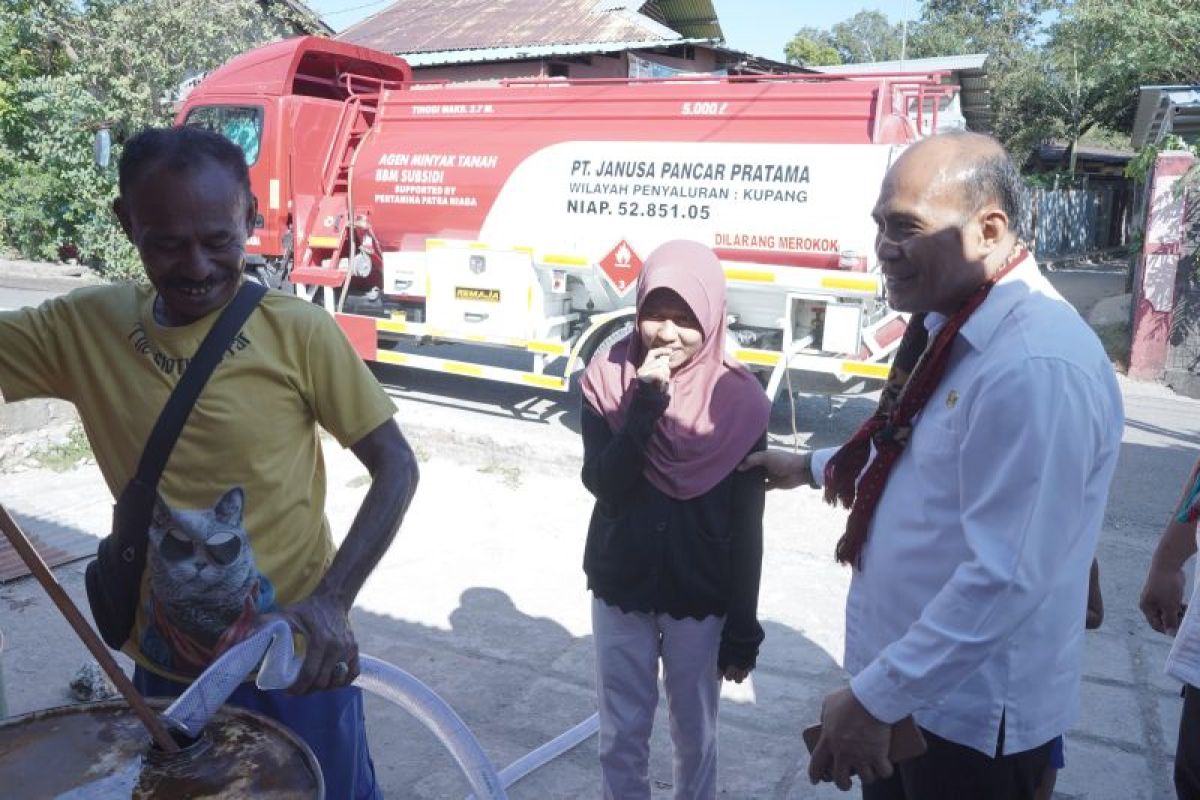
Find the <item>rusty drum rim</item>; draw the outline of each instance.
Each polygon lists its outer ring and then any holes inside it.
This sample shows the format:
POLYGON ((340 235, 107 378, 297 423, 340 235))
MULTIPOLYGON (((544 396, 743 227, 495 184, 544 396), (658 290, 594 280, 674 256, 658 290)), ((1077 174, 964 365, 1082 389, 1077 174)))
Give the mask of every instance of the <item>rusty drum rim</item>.
MULTIPOLYGON (((221 707, 221 713, 247 717, 277 734, 297 748, 307 763, 316 781, 316 798, 326 798, 326 792, 323 773, 314 752, 297 734, 283 724, 256 711, 233 705, 226 705, 221 707)), ((88 712, 122 711, 132 714, 132 708, 122 699, 107 700, 68 704, 33 711, 0 719, 0 731, 30 722, 88 712)), ((144 698, 150 707, 159 712, 164 711, 175 698, 148 697, 144 698)), ((4 636, 0 631, 0 646, 4 636)))

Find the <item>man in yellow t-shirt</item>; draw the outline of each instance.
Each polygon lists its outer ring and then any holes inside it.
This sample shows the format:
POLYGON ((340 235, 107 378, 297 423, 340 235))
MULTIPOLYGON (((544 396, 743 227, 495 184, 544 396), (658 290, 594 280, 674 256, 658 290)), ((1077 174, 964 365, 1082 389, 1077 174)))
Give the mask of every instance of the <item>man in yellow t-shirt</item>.
MULTIPOLYGON (((379 796, 365 740, 361 693, 348 685, 358 673, 358 651, 347 616, 359 589, 394 537, 417 484, 416 461, 392 417, 395 408, 327 313, 296 297, 269 292, 242 328, 202 391, 160 480, 135 627, 123 649, 136 661, 135 683, 149 694, 176 694, 218 655, 249 632, 260 613, 281 612, 306 639, 304 667, 290 695, 242 686, 230 701, 270 714, 294 729, 317 752, 330 797, 371 798, 379 796), (351 449, 373 475, 371 487, 341 547, 335 552, 324 510, 326 487, 319 427, 351 449)), ((144 131, 128 143, 120 163, 120 196, 114 208, 143 262, 150 286, 123 284, 82 289, 34 308, 0 314, 0 391, 6 401, 56 396, 75 403, 102 473, 115 497, 132 477, 152 426, 206 333, 241 283, 245 240, 253 230, 256 209, 242 152, 222 136, 192 128, 144 131)))

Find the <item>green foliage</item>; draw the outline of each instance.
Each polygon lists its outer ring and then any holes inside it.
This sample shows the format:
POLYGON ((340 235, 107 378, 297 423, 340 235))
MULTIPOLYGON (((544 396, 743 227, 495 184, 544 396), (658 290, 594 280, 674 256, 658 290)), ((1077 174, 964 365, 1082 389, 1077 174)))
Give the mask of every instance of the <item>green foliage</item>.
POLYGON ((1043 121, 1047 118, 1050 101, 1042 92, 1045 66, 1039 58, 1045 38, 1046 12, 1057 10, 1063 3, 1052 0, 928 0, 924 5, 921 19, 910 30, 910 53, 916 57, 988 53, 987 70, 991 94, 992 132, 1013 154, 1027 153, 1034 145, 1052 138, 1043 121))
POLYGON ((314 28, 314 20, 299 16, 289 4, 275 0, 8 0, 0 6, 0 196, 7 198, 0 210, 0 246, 33 259, 53 259, 69 252, 111 277, 133 277, 141 274, 136 255, 125 240, 109 208, 116 194, 115 165, 103 171, 93 164, 92 141, 97 128, 109 126, 114 138, 113 159, 119 157, 121 142, 145 126, 170 124, 178 86, 187 78, 216 67, 257 44, 314 28))
POLYGON ((1147 84, 1200 81, 1200 5, 1173 0, 1079 0, 1065 4, 1057 18, 1046 31, 1046 41, 1030 55, 1028 71, 1032 77, 1023 96, 1026 101, 1023 116, 1013 122, 1025 144, 1057 138, 1075 146, 1096 138, 1093 131, 1106 130, 1110 142, 1116 134, 1125 134, 1120 146, 1127 146, 1138 99, 1138 87, 1147 84))
POLYGON ((900 58, 902 41, 901 26, 890 23, 886 15, 881 12, 864 10, 833 26, 827 31, 810 27, 802 28, 785 47, 785 55, 789 62, 812 66, 892 60, 900 58))
POLYGON ((15 96, 34 134, 27 137, 0 191, 11 200, 0 213, 0 237, 28 258, 51 260, 58 259, 61 249, 77 249, 86 262, 103 268, 114 277, 130 277, 140 273, 135 253, 123 236, 108 210, 116 194, 112 172, 97 170, 92 161, 92 120, 102 118, 103 108, 85 88, 79 75, 65 75, 25 79, 15 96))
POLYGON ((1200 144, 1190 145, 1178 135, 1168 135, 1158 142, 1148 144, 1127 164, 1124 175, 1143 183, 1148 182, 1158 155, 1165 151, 1182 151, 1189 152, 1197 158, 1197 162, 1183 175, 1175 187, 1176 194, 1200 188, 1200 144))
POLYGON ((1058 172, 1040 172, 1023 175, 1025 185, 1031 188, 1038 189, 1054 189, 1064 184, 1069 178, 1064 173, 1058 172))
POLYGON ((900 59, 901 54, 902 30, 900 25, 890 23, 886 15, 881 12, 864 10, 833 26, 830 31, 832 43, 844 63, 860 63, 900 59))
POLYGON ((1089 116, 1115 129, 1127 132, 1131 131, 1138 98, 1138 87, 1142 85, 1200 83, 1200 5, 1193 0, 1078 0, 1070 5, 1053 31, 1053 48, 1078 47, 1081 63, 1085 63, 1089 81, 1095 88, 1089 100, 1089 116))
POLYGON ((70 431, 64 440, 50 445, 44 449, 34 454, 35 461, 41 467, 57 472, 68 472, 92 457, 93 453, 89 442, 81 427, 75 426, 70 431))
POLYGON ((825 40, 826 33, 814 28, 803 28, 785 45, 785 57, 788 63, 797 64, 803 66, 819 66, 836 65, 842 63, 841 59, 836 49, 825 40))
POLYGON ((910 33, 920 55, 927 56, 986 52, 1006 66, 1021 58, 1040 38, 1045 13, 1061 9, 1062 0, 925 0, 920 21, 910 33), (935 44, 939 51, 932 51, 935 44))
MULTIPOLYGON (((987 52, 993 132, 1019 159, 1036 145, 1050 141, 1065 141, 1073 148, 1085 143, 1127 148, 1140 85, 1200 83, 1200 4, 1194 0, 924 0, 920 19, 909 25, 906 55, 915 58, 987 52)), ((876 12, 862 12, 826 31, 808 28, 801 32, 807 41, 835 49, 844 61, 884 60, 876 53, 893 53, 888 21, 876 12), (851 41, 870 41, 869 52, 849 46, 851 41)))
POLYGON ((1130 150, 1130 138, 1128 134, 1110 128, 1102 124, 1098 124, 1082 134, 1079 145, 1112 150, 1130 150))

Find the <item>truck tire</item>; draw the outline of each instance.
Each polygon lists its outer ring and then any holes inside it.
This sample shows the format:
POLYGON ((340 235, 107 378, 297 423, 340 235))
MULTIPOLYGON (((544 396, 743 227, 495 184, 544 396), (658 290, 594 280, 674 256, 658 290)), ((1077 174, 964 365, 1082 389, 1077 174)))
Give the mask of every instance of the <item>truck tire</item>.
POLYGON ((592 342, 582 350, 570 378, 570 391, 575 394, 578 390, 579 380, 587 366, 597 354, 606 351, 619 341, 629 335, 635 326, 632 316, 612 321, 592 338, 592 342))
POLYGON ((634 328, 634 322, 632 318, 617 320, 611 325, 611 329, 605 331, 599 336, 597 344, 586 357, 585 364, 590 362, 595 355, 606 351, 630 334, 634 328))

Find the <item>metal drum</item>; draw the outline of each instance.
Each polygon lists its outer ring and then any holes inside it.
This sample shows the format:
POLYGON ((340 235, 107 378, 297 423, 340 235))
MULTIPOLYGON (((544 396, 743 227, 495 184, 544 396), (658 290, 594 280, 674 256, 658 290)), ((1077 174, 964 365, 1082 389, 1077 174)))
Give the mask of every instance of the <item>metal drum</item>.
MULTIPOLYGON (((167 755, 152 748, 147 732, 123 700, 46 709, 0 722, 0 785, 7 800, 55 798, 62 800, 88 800, 119 797, 134 800, 228 800, 239 799, 270 800, 324 800, 324 787, 320 769, 312 751, 288 729, 260 714, 230 706, 223 707, 206 727, 204 735, 178 754, 167 755)), ((168 701, 151 698, 148 703, 160 712, 168 701)))

